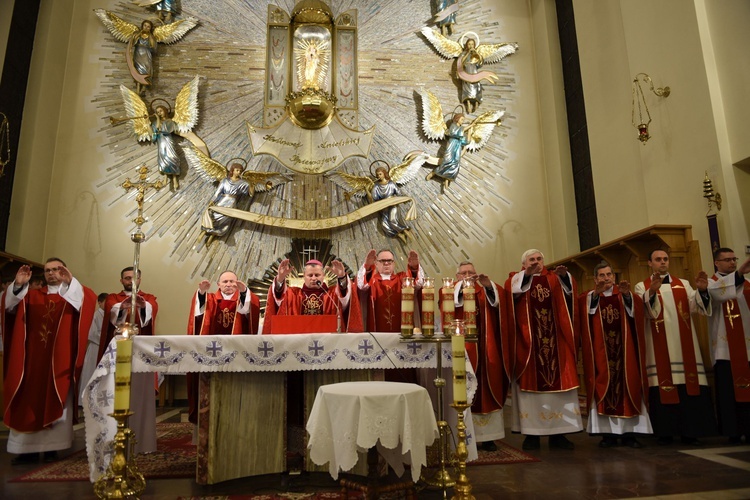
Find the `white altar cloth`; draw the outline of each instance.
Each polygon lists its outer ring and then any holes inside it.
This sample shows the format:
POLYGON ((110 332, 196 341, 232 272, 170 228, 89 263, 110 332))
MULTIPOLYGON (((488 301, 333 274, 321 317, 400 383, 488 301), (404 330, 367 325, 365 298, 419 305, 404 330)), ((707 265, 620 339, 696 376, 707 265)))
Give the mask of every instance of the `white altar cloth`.
MULTIPOLYGON (((400 342, 400 335, 391 333, 354 334, 235 335, 197 336, 175 335, 139 336, 134 337, 132 372, 156 372, 176 374, 191 372, 254 372, 273 371, 278 372, 320 370, 418 368, 436 368, 437 343, 400 342)), ((116 343, 113 339, 84 390, 83 403, 85 419, 86 445, 90 471, 90 480, 94 482, 107 471, 113 451, 113 440, 116 433, 116 422, 110 415, 114 408, 114 379, 116 343)), ((470 402, 476 387, 476 377, 467 359, 467 378, 470 402)), ((450 342, 442 344, 443 366, 452 366, 450 342)))
POLYGON ((357 464, 358 452, 363 452, 377 445, 378 451, 399 476, 403 475, 405 463, 411 465, 412 482, 418 482, 422 467, 426 465, 426 449, 439 435, 430 397, 425 388, 415 384, 370 381, 366 382, 347 382, 320 386, 306 428, 310 436, 308 444, 312 461, 319 465, 329 464, 329 473, 337 480, 339 471, 349 471, 357 464))

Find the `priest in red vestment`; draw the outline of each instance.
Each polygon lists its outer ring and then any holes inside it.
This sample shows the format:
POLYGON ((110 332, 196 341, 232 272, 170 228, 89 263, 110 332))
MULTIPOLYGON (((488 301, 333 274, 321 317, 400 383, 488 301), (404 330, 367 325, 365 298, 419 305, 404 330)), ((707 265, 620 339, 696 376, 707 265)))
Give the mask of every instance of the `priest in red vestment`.
MULTIPOLYGON (((189 335, 227 335, 258 334, 260 310, 259 298, 243 282, 239 281, 235 273, 231 271, 225 271, 220 276, 217 283, 219 288, 213 295, 207 293, 211 285, 210 281, 206 280, 201 281, 191 304, 187 333, 189 335)), ((188 373, 187 377, 188 387, 189 421, 197 424, 198 408, 198 374, 188 373)))
MULTIPOLYGON (((407 271, 395 273, 394 254, 388 250, 381 250, 377 252, 373 249, 368 253, 362 266, 358 271, 357 280, 358 289, 367 297, 362 300, 366 300, 367 330, 371 332, 388 332, 401 333, 401 296, 402 278, 409 276, 416 279, 419 287, 424 277, 424 273, 419 263, 419 257, 416 251, 410 251, 408 256, 407 271)), ((415 318, 418 316, 415 311, 415 318)))
MULTIPOLYGON (((129 426, 135 433, 136 438, 135 453, 150 453, 156 451, 156 422, 155 399, 157 387, 157 373, 131 373, 130 409, 134 414, 129 421, 129 426)), ((130 324, 134 273, 134 267, 125 267, 121 272, 120 282, 123 288, 122 292, 109 294, 105 300, 104 315, 99 346, 100 358, 113 338, 117 327, 126 322, 130 324)), ((155 296, 140 290, 141 270, 138 269, 136 311, 135 319, 139 335, 154 335, 158 304, 155 296)))
POLYGON ((558 266, 550 273, 544 266, 544 256, 539 250, 529 249, 522 256, 522 270, 508 278, 505 288, 513 293, 508 295, 508 335, 503 336, 503 353, 507 372, 511 381, 513 417, 512 431, 524 434, 523 448, 527 450, 540 449, 540 436, 550 435, 550 445, 562 449, 573 449, 573 444, 563 434, 583 431, 577 391, 579 385, 576 367, 579 339, 574 299, 577 295, 577 285, 565 266, 558 266))
MULTIPOLYGON (((118 293, 112 293, 107 296, 104 307, 104 320, 102 325, 101 338, 99 346, 99 361, 114 336, 115 328, 125 322, 130 322, 130 310, 132 303, 133 275, 133 266, 122 269, 120 281, 124 289, 118 293)), ((155 296, 140 290, 141 271, 139 268, 137 284, 138 292, 136 302, 136 321, 140 335, 154 335, 155 321, 158 310, 158 304, 155 296)))
POLYGON ((579 306, 584 374, 589 412, 587 428, 589 434, 602 436, 599 446, 605 448, 616 447, 618 437, 622 437, 622 444, 634 448, 642 448, 635 434, 652 434, 646 403, 648 394, 645 364, 644 310, 642 300, 633 300, 629 282, 623 281, 615 286, 615 277, 610 265, 603 261, 594 267, 595 289, 579 296, 579 306))
POLYGON ((734 445, 741 444, 744 435, 746 445, 750 441, 750 284, 744 275, 750 272, 750 257, 738 266, 738 259, 731 248, 723 247, 714 251, 714 264, 716 272, 709 281, 708 290, 712 303, 712 314, 709 320, 709 328, 712 347, 711 351, 715 376, 716 406, 720 433, 728 438, 730 444, 734 445))
POLYGON ((338 260, 332 260, 328 270, 337 276, 337 284, 329 288, 325 281, 326 271, 320 261, 310 260, 305 264, 302 287, 287 287, 286 280, 292 269, 289 259, 285 259, 279 265, 277 276, 269 289, 263 328, 263 334, 270 334, 274 316, 301 315, 336 315, 340 320, 341 332, 352 333, 359 333, 363 331, 362 317, 358 298, 355 294, 342 262, 338 260))
POLYGON ((4 339, 4 422, 10 429, 7 451, 18 454, 12 464, 37 462, 42 451, 46 462, 57 459, 57 450, 71 448, 73 439, 73 425, 76 414, 79 380, 87 346, 88 334, 97 303, 96 294, 76 280, 59 258, 49 258, 44 267, 47 286, 30 291, 28 284, 31 277, 31 269, 25 265, 20 267, 15 278, 2 297, 2 312, 4 339))
POLYGON ((473 263, 466 261, 459 264, 456 275, 455 298, 455 319, 464 319, 464 288, 471 285, 475 290, 477 343, 466 343, 466 351, 476 375, 478 386, 471 406, 476 439, 479 447, 486 451, 495 451, 497 447, 494 441, 505 437, 502 407, 506 397, 508 382, 503 366, 501 343, 501 327, 505 304, 505 294, 503 288, 492 282, 486 274, 477 274, 473 263))

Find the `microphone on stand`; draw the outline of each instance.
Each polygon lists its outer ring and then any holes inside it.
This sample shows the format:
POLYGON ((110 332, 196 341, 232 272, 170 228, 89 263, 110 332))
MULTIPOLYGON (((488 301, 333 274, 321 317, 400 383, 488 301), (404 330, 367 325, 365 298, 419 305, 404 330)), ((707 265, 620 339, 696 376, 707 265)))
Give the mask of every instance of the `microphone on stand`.
MULTIPOLYGON (((340 306, 338 302, 338 297, 334 297, 333 300, 337 310, 337 333, 342 333, 342 316, 340 306)), ((319 287, 327 291, 329 287, 318 279, 315 283, 319 287)))

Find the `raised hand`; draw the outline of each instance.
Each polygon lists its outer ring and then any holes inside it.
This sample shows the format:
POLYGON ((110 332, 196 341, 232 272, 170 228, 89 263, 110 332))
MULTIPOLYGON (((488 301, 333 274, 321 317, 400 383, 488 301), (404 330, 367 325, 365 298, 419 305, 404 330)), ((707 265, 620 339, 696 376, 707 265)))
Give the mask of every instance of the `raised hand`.
POLYGON ((236 282, 238 289, 240 292, 244 292, 248 289, 247 285, 243 282, 239 280, 236 281, 236 282))
POLYGON ((17 288, 21 287, 29 282, 32 274, 30 266, 26 265, 22 265, 18 270, 15 278, 14 285, 17 288))
POLYGON ((68 285, 70 285, 71 282, 73 278, 72 273, 65 267, 66 266, 60 265, 57 271, 58 276, 60 280, 68 285))
POLYGON ((277 283, 283 283, 292 270, 292 266, 289 259, 284 259, 279 265, 276 280, 277 283))
POLYGON ((663 280, 660 274, 657 272, 652 274, 651 279, 651 283, 649 289, 650 295, 653 295, 657 293, 662 284, 663 280))
POLYGON ((409 252, 407 265, 409 269, 414 271, 418 270, 419 266, 419 257, 417 253, 417 252, 413 250, 409 252))
POLYGON ((375 265, 377 253, 376 250, 372 249, 366 256, 364 265, 366 269, 370 269, 371 267, 375 265))
POLYGON ((618 286, 619 290, 622 295, 630 295, 631 291, 630 283, 628 281, 624 280, 620 282, 618 286))
POLYGON ((558 276, 563 277, 567 275, 568 274, 568 270, 566 266, 562 265, 558 265, 555 269, 554 271, 558 276))
POLYGON ((485 288, 493 287, 492 286, 492 282, 490 278, 485 274, 478 274, 477 277, 477 281, 485 288))
POLYGON ((705 292, 708 287, 708 274, 704 271, 700 271, 695 279, 696 288, 700 291, 705 292))
POLYGON ((199 293, 204 294, 208 291, 212 283, 208 280, 202 280, 199 284, 199 293))
POLYGON ((339 278, 343 278, 346 273, 343 263, 337 259, 332 261, 328 267, 328 270, 333 273, 339 278))

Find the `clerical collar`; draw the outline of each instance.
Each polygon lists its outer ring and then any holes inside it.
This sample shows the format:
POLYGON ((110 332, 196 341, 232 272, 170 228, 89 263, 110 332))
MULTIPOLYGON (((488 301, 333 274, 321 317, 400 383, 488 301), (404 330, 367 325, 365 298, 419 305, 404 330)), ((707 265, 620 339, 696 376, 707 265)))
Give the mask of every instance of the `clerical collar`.
POLYGON ((47 285, 48 290, 47 291, 48 294, 59 294, 60 286, 61 285, 47 285))
POLYGON ((386 280, 390 280, 392 276, 393 275, 387 274, 389 275, 384 274, 380 274, 381 278, 382 279, 386 280))
POLYGON ((130 296, 132 295, 132 291, 123 290, 123 292, 126 296, 130 296))
POLYGON ((231 295, 224 294, 224 292, 221 292, 221 294, 225 301, 226 300, 231 300, 234 296, 234 294, 229 294, 231 295))

